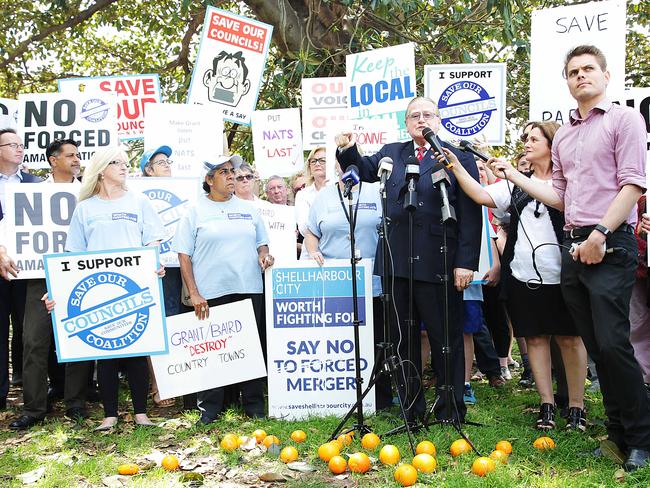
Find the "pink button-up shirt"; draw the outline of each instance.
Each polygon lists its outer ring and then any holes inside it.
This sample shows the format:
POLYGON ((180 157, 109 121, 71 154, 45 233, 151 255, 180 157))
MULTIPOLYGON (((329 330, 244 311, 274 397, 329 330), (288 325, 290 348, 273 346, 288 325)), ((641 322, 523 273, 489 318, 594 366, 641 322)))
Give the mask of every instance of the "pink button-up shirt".
MULTIPOLYGON (((644 120, 640 113, 630 108, 614 104, 609 99, 603 99, 582 119, 577 109, 570 117, 570 122, 562 126, 555 135, 552 147, 553 173, 553 188, 564 202, 565 229, 594 225, 599 223, 617 194, 624 185, 633 184, 645 190, 646 148, 647 135, 644 120)), ((627 218, 627 223, 634 225, 637 220, 636 206, 627 218)))

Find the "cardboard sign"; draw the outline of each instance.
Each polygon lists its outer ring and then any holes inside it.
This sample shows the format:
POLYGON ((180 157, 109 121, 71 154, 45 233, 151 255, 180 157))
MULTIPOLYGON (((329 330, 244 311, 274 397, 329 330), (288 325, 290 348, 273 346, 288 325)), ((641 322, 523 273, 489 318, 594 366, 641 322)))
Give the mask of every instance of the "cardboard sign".
POLYGON ((141 75, 132 75, 62 79, 58 81, 59 91, 66 94, 79 93, 116 93, 118 103, 117 110, 118 136, 120 140, 132 140, 143 139, 145 123, 145 105, 159 103, 161 98, 159 78, 157 74, 145 74, 141 75))
POLYGON ((245 381, 266 376, 266 370, 251 299, 241 301, 210 308, 209 318, 202 321, 198 320, 193 311, 167 318, 168 342, 168 354, 151 357, 151 361, 161 399, 170 398, 245 381))
POLYGON ((489 221, 489 216, 487 207, 482 207, 482 227, 479 264, 478 270, 474 272, 471 284, 483 284, 487 282, 483 278, 493 265, 493 259, 491 243, 491 225, 489 221))
POLYGON ((303 78, 301 83, 302 91, 302 104, 303 150, 309 150, 326 145, 327 127, 336 126, 341 122, 348 120, 348 89, 345 77, 331 77, 329 78, 303 78))
POLYGON ((455 139, 472 139, 483 136, 489 145, 505 145, 506 97, 506 63, 484 64, 426 65, 424 71, 424 94, 436 102, 441 116, 441 126, 438 136, 444 140, 455 139))
POLYGON ((273 204, 263 200, 259 199, 251 202, 258 210, 265 225, 269 241, 269 252, 274 258, 276 264, 282 264, 296 260, 296 227, 295 210, 293 206, 273 204))
POLYGON ((197 59, 195 63, 188 95, 188 104, 213 104, 221 109, 224 119, 237 123, 249 125, 251 116, 255 108, 265 65, 273 27, 267 24, 212 7, 207 7, 197 59))
MULTIPOLYGON (((356 380, 351 268, 345 260, 328 260, 322 268, 312 261, 301 261, 286 267, 276 265, 266 273, 266 311, 268 366, 269 416, 290 420, 301 419, 311 416, 343 415, 356 403, 356 380)), ((358 292, 361 374, 364 384, 368 385, 374 362, 374 344, 372 312, 371 262, 364 259, 358 264, 356 277, 358 292)), ((372 390, 363 401, 364 412, 374 412, 374 394, 372 390)))
POLYGON ((106 93, 80 94, 43 93, 45 94, 19 94, 19 116, 18 132, 25 146, 24 163, 28 163, 30 168, 49 168, 45 153, 46 146, 55 139, 72 139, 79 143, 79 150, 82 165, 88 162, 97 148, 117 145, 117 100, 115 95, 106 93))
POLYGON ((416 96, 416 80, 414 50, 413 44, 407 43, 401 45, 373 50, 346 56, 346 77, 349 89, 348 107, 349 119, 379 118, 400 130, 400 140, 405 140, 409 137, 406 132, 404 115, 409 101, 416 96))
POLYGON ((622 0, 612 0, 587 3, 533 11, 531 29, 530 103, 529 120, 555 121, 561 124, 569 122, 569 114, 577 108, 577 103, 570 94, 563 72, 565 55, 570 49, 583 44, 592 44, 602 50, 607 60, 607 67, 611 75, 607 91, 610 98, 622 95, 624 90, 625 72, 625 60, 626 2, 622 0))
POLYGON ((0 129, 10 128, 16 130, 18 125, 18 101, 13 99, 4 98, 0 97, 0 129))
POLYGON ((163 145, 169 145, 173 151, 171 158, 173 162, 171 169, 173 177, 202 177, 205 173, 203 166, 203 161, 209 161, 219 155, 223 154, 223 119, 220 112, 215 107, 208 105, 202 106, 182 104, 156 104, 148 107, 146 116, 145 137, 145 150, 152 150, 163 145))
POLYGON ((158 268, 157 247, 77 253, 50 254, 44 257, 48 294, 57 303, 51 315, 54 329, 58 362, 67 362, 161 354, 167 352, 167 337, 161 279, 154 272, 158 268))
POLYGON ((262 179, 266 179, 273 175, 277 175, 285 177, 291 176, 304 168, 300 118, 300 113, 298 108, 270 110, 258 111, 253 112, 252 121, 253 143, 256 169, 262 179))

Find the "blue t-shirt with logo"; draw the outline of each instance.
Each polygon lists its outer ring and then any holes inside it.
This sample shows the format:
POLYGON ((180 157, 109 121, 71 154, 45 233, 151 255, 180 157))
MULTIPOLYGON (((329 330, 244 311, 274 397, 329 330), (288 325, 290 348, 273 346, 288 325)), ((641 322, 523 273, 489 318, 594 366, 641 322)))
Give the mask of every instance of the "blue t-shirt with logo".
POLYGON ((195 206, 190 207, 179 223, 173 241, 174 252, 190 255, 195 281, 199 292, 206 300, 232 294, 250 294, 263 292, 261 268, 258 263, 258 247, 268 244, 268 237, 262 220, 257 210, 252 204, 233 195, 227 202, 216 202, 205 196, 199 197, 195 206))

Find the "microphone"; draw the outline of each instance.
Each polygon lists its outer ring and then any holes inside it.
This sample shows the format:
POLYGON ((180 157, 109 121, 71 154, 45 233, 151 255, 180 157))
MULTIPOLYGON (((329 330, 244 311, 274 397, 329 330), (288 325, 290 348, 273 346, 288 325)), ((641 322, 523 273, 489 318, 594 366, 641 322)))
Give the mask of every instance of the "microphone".
POLYGON ((393 164, 393 160, 389 157, 383 157, 379 162, 378 171, 377 175, 380 179, 380 193, 384 190, 386 182, 390 177, 392 173, 393 164))
POLYGON ((422 131, 422 137, 434 148, 436 152, 443 156, 447 168, 451 168, 453 166, 447 157, 442 148, 440 142, 433 131, 430 127, 425 127, 422 131))
POLYGON ((419 179, 420 173, 420 169, 419 165, 420 163, 417 158, 413 154, 407 158, 405 163, 406 171, 405 180, 406 178, 407 182, 415 180, 416 183, 419 179))
POLYGON ((349 197, 352 189, 360 181, 358 169, 356 165, 350 165, 340 179, 344 182, 345 187, 344 192, 344 197, 349 197))
POLYGON ((456 216, 454 207, 449 203, 448 188, 451 184, 450 179, 442 163, 438 163, 433 168, 431 177, 433 186, 439 190, 441 197, 441 212, 442 222, 444 223, 450 220, 456 221, 456 216))
POLYGON ((486 155, 475 149, 469 141, 465 140, 461 140, 459 144, 459 149, 465 152, 469 152, 471 153, 483 161, 487 162, 490 157, 486 155))
POLYGON ((405 177, 406 183, 399 195, 406 193, 406 197, 404 201, 404 208, 406 209, 413 210, 417 208, 417 197, 416 186, 420 176, 420 169, 418 160, 414 155, 410 155, 405 162, 406 172, 405 177))

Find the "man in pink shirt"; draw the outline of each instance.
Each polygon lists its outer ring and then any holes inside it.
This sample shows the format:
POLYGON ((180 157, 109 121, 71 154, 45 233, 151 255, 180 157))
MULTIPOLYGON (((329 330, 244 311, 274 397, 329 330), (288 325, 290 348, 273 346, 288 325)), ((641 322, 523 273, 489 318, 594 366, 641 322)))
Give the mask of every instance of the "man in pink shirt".
POLYGON ((561 285, 564 298, 590 356, 595 361, 608 420, 607 427, 609 437, 626 456, 624 467, 629 472, 645 466, 650 458, 650 410, 642 375, 629 341, 629 306, 637 262, 637 245, 633 231, 637 219, 636 203, 645 189, 646 137, 645 123, 639 112, 613 103, 605 97, 610 76, 603 53, 594 46, 583 45, 572 49, 565 58, 565 74, 570 92, 578 104, 577 110, 571 114, 569 122, 559 129, 553 141, 553 188, 544 187, 533 182, 502 161, 491 160, 491 167, 538 200, 564 211, 566 221, 564 247, 562 253, 561 285))

